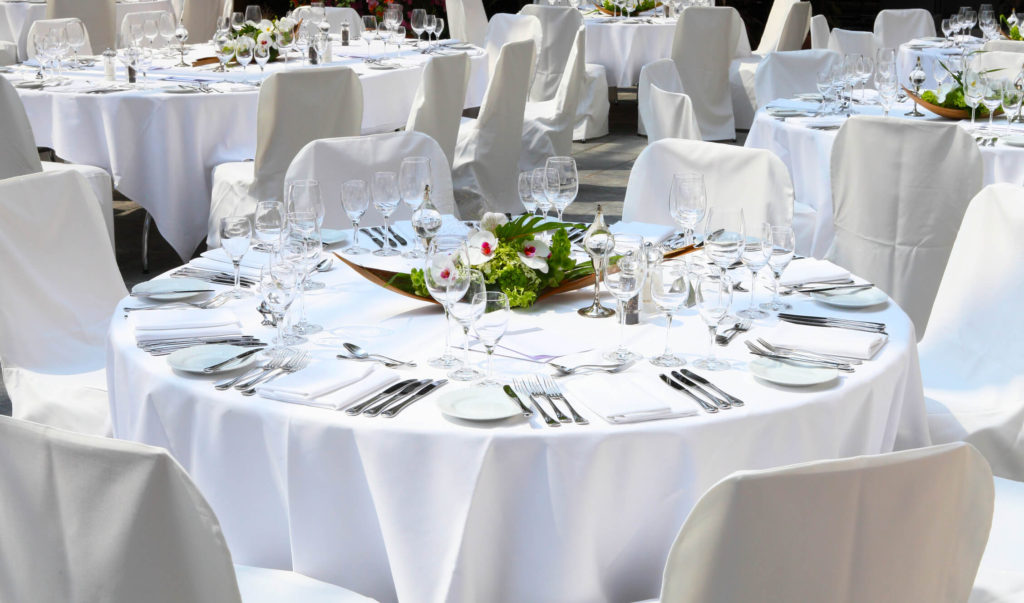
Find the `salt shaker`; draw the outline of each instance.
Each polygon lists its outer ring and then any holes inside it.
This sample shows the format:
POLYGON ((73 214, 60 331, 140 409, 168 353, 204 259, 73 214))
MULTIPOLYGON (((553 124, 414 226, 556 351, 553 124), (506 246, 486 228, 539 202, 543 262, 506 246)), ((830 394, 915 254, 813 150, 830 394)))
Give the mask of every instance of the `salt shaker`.
POLYGON ((116 52, 108 47, 102 54, 102 58, 104 69, 105 80, 110 81, 115 81, 115 68, 116 52))
POLYGON ((350 24, 346 21, 341 22, 341 46, 350 46, 350 24))

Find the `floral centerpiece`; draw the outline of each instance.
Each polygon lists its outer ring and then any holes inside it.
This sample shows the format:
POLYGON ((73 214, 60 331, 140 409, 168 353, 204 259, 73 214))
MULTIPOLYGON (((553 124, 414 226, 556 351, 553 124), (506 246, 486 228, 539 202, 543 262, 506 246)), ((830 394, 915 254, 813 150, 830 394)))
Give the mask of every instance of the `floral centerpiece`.
POLYGON ((285 17, 273 21, 265 19, 254 25, 246 22, 236 33, 233 29, 231 34, 233 41, 242 38, 251 38, 257 47, 263 47, 269 50, 271 62, 276 61, 279 55, 277 44, 277 36, 284 36, 289 44, 295 34, 299 24, 296 20, 289 17, 285 17))
MULTIPOLYGON (((952 77, 952 87, 944 92, 941 86, 938 90, 924 90, 917 100, 927 109, 941 116, 959 119, 969 117, 971 110, 964 97, 964 70, 952 70, 945 62, 939 61, 940 65, 952 77)), ((988 109, 980 103, 975 109, 977 117, 988 117, 988 109)), ((970 61, 969 54, 964 61, 970 61)), ((996 70, 990 70, 983 73, 989 73, 996 70)), ((997 114, 1001 110, 997 108, 997 114)), ((908 94, 913 95, 909 90, 908 94)))
POLYGON ((619 6, 615 5, 611 0, 594 0, 594 4, 598 10, 609 15, 614 14, 623 14, 633 16, 648 11, 652 10, 663 4, 655 0, 639 0, 636 5, 636 8, 631 11, 627 11, 619 6))
POLYGON ((1019 41, 1024 40, 1021 34, 1018 21, 1015 13, 1011 13, 1011 17, 1008 18, 1004 15, 1000 15, 1000 23, 1003 29, 1002 33, 1007 39, 1019 41))

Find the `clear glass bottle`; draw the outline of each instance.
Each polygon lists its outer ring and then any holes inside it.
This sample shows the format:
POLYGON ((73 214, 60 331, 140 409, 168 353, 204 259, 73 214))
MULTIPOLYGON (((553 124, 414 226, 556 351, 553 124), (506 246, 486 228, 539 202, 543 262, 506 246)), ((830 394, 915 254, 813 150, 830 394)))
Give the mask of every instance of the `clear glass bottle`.
POLYGON ((412 215, 411 221, 413 229, 416 234, 422 241, 423 249, 429 249, 431 240, 440 231, 442 224, 442 214, 432 202, 430 196, 430 186, 426 185, 422 202, 412 215))
POLYGON ((595 279, 593 303, 589 306, 578 310, 578 314, 585 317, 599 318, 612 316, 616 313, 613 309, 603 306, 600 301, 600 285, 602 281, 603 272, 606 268, 609 255, 614 248, 615 244, 614 237, 605 223, 602 207, 598 205, 594 221, 586 232, 582 242, 584 248, 590 256, 593 264, 595 279))

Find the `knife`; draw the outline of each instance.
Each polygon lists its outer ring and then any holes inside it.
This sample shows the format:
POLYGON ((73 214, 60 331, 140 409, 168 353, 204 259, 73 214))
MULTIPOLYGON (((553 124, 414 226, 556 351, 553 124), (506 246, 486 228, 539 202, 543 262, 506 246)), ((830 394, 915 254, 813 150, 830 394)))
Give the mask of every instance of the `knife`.
POLYGON ((404 246, 408 245, 408 241, 403 237, 396 232, 393 227, 389 227, 388 231, 389 231, 392 237, 400 244, 404 246))
POLYGON ((247 350, 228 359, 206 367, 202 369, 202 373, 212 373, 230 364, 244 359, 261 351, 262 351, 263 347, 255 347, 255 348, 247 350))
POLYGON ((360 231, 367 236, 380 248, 384 248, 384 242, 379 238, 376 235, 371 229, 367 228, 361 228, 360 231))
POLYGON ((393 247, 397 247, 397 243, 391 239, 381 226, 371 227, 377 234, 381 236, 388 246, 393 247))
POLYGON ((390 404, 414 393, 417 389, 430 382, 429 378, 420 380, 414 381, 402 388, 396 393, 379 404, 372 406, 373 400, 346 409, 345 413, 351 416, 355 416, 364 411, 371 416, 375 416, 384 408, 390 404))
MULTIPOLYGON (((371 405, 383 399, 416 382, 418 380, 412 379, 405 379, 394 384, 368 399, 357 405, 364 407, 371 405)), ((347 408, 355 408, 356 405, 352 405, 347 408)), ((338 409, 342 411, 346 409, 338 409)))
POLYGON ((517 402, 522 410, 523 417, 530 417, 534 412, 528 407, 525 404, 512 388, 510 385, 506 385, 502 388, 506 394, 517 402))
POLYGON ((710 404, 693 394, 682 385, 673 380, 667 374, 660 374, 659 376, 661 380, 673 388, 684 393, 695 401, 707 412, 712 414, 718 412, 718 408, 710 404))
POLYGON ((381 415, 387 418, 393 418, 408 406, 425 397, 434 391, 442 387, 448 383, 447 378, 434 382, 425 387, 408 399, 382 412, 381 415))
POLYGON ((150 297, 158 295, 192 294, 199 293, 213 292, 213 289, 192 289, 190 290, 157 291, 134 291, 130 293, 130 297, 150 297))
POLYGON ((692 380, 697 382, 713 390, 727 399, 732 405, 741 407, 744 406, 744 402, 736 397, 729 394, 719 388, 705 378, 689 370, 684 368, 680 372, 688 377, 692 380))
POLYGON ((677 371, 672 371, 671 375, 674 379, 698 392, 708 399, 722 410, 731 409, 732 405, 726 400, 718 397, 710 393, 695 382, 677 371))

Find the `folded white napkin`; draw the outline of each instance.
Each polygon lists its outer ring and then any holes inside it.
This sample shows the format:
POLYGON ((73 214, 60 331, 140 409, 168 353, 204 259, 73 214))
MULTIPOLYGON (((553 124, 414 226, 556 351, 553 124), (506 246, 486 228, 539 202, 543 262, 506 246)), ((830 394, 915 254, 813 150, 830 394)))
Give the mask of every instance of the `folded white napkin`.
MULTIPOLYGON (((223 272, 233 276, 234 272, 234 267, 230 262, 226 263, 218 259, 203 257, 199 257, 191 260, 188 265, 191 267, 207 270, 223 272)), ((240 268, 239 273, 241 277, 256 279, 260 278, 261 269, 262 265, 255 267, 248 267, 243 264, 240 268)))
POLYGON ((792 261, 784 272, 780 280, 782 286, 791 286, 804 283, 818 281, 850 278, 850 272, 826 260, 821 260, 813 258, 806 258, 792 261))
MULTIPOLYGON (((251 249, 241 258, 240 265, 244 268, 251 268, 259 270, 268 263, 270 254, 252 249, 251 249)), ((229 269, 233 267, 232 261, 225 251, 221 248, 208 250, 201 253, 201 257, 226 265, 229 269)))
POLYGON ((568 337, 561 333, 535 328, 505 333, 497 346, 532 360, 548 360, 593 349, 592 345, 575 337, 568 337))
POLYGON ((625 374, 595 374, 567 382, 564 387, 573 399, 581 401, 592 410, 610 423, 629 423, 676 416, 689 416, 698 414, 692 403, 688 404, 667 386, 656 382, 657 378, 652 375, 641 377, 625 374))
POLYGON ((142 342, 175 337, 184 338, 203 336, 232 336, 241 334, 240 324, 234 313, 225 309, 204 310, 198 309, 190 310, 154 310, 143 312, 135 312, 130 315, 128 320, 135 333, 138 342, 142 342))
POLYGON ((656 244, 660 243, 678 230, 675 226, 670 226, 637 222, 625 222, 621 221, 610 226, 609 229, 613 234, 626 233, 642 236, 646 242, 650 242, 656 244))
POLYGON ((781 322, 778 325, 760 336, 771 344, 786 347, 791 347, 814 352, 844 356, 865 360, 870 360, 888 342, 888 336, 884 334, 849 330, 845 329, 816 327, 781 322))
POLYGON ((376 364, 327 360, 312 364, 306 368, 257 387, 257 392, 261 397, 286 402, 303 404, 338 410, 346 407, 398 381, 401 376, 395 371, 376 364))

